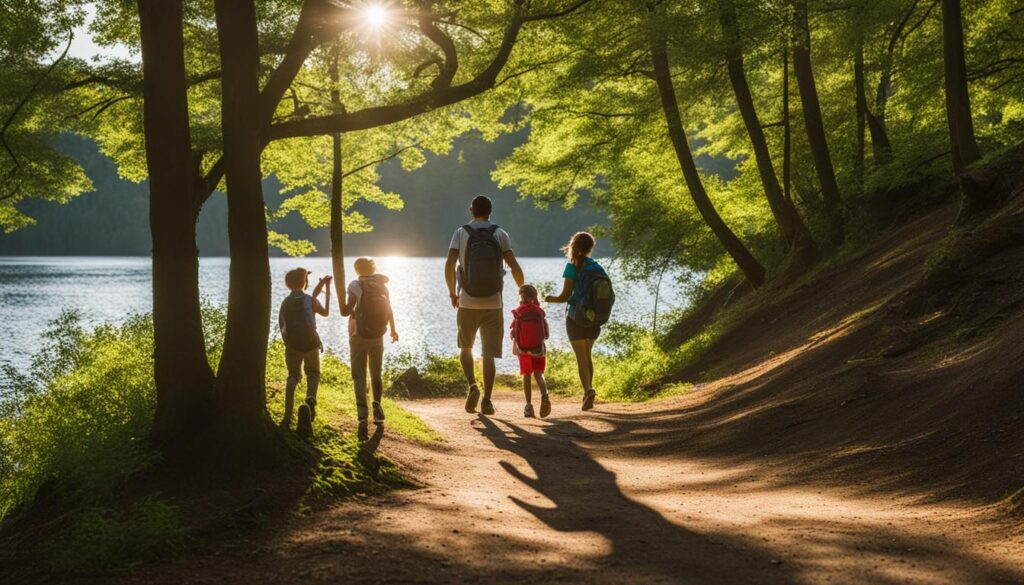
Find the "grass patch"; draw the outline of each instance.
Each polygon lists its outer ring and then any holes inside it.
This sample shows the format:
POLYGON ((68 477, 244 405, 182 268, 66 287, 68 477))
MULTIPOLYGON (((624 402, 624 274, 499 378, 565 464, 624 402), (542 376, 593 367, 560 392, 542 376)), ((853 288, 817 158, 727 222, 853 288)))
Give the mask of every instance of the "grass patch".
MULTIPOLYGON (((321 379, 318 394, 317 421, 316 429, 324 429, 329 426, 352 432, 357 416, 355 396, 349 365, 333 353, 322 353, 321 358, 321 379)), ((387 420, 386 429, 407 438, 424 442, 438 442, 442 438, 420 418, 402 408, 395 400, 385 397, 382 402, 387 420)), ((284 411, 284 397, 287 375, 284 357, 284 345, 279 339, 269 346, 267 362, 268 409, 275 421, 280 421, 284 411)), ((296 388, 296 406, 302 401, 305 395, 305 379, 296 388)), ((385 376, 385 387, 389 379, 385 376)))
POLYGON ((186 529, 181 523, 177 509, 171 503, 159 498, 151 497, 137 501, 124 510, 120 510, 104 506, 89 507, 77 514, 63 534, 49 545, 49 556, 54 567, 60 570, 126 568, 164 557, 189 545, 191 540, 186 529))

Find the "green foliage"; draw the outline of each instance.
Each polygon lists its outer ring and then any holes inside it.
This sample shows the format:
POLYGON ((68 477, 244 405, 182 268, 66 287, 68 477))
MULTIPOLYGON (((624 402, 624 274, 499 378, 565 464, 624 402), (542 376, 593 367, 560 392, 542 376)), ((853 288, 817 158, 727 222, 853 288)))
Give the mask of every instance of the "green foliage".
MULTIPOLYGON (((147 442, 156 402, 152 373, 152 322, 149 316, 131 316, 121 325, 104 324, 86 332, 76 314, 68 311, 50 325, 44 348, 33 357, 31 369, 23 373, 5 365, 0 404, 0 520, 27 503, 48 483, 72 511, 58 537, 48 548, 54 566, 65 569, 125 567, 167 554, 187 544, 187 535, 173 504, 159 497, 150 497, 118 507, 117 489, 159 460, 147 442)), ((313 445, 321 453, 304 506, 316 498, 384 488, 403 484, 397 467, 387 459, 366 454, 354 437, 355 401, 349 369, 336 356, 324 354, 319 406, 313 445)), ((267 367, 270 414, 279 418, 283 410, 283 386, 287 375, 281 341, 270 345, 267 367)), ((436 441, 440 437, 418 418, 385 399, 389 431, 417 440, 436 441)), ((225 309, 207 304, 202 307, 208 354, 212 364, 217 362, 224 341, 225 309)))
POLYGON ((4 393, 0 438, 4 448, 0 453, 0 469, 12 471, 0 476, 0 518, 17 505, 30 499, 44 482, 56 479, 62 482, 62 488, 75 494, 72 498, 101 498, 109 494, 122 481, 151 465, 155 457, 145 444, 155 406, 155 396, 151 370, 152 342, 151 321, 148 317, 132 316, 121 326, 103 325, 88 333, 83 330, 76 314, 68 312, 54 322, 46 335, 47 345, 34 357, 31 370, 25 375, 9 370, 5 372, 11 383, 4 393))
POLYGON ((89 507, 77 515, 64 535, 49 545, 51 559, 55 568, 65 570, 108 569, 131 567, 147 561, 165 558, 187 546, 190 541, 187 531, 180 521, 178 512, 173 505, 159 498, 150 497, 134 502, 125 510, 117 510, 106 507, 89 507))

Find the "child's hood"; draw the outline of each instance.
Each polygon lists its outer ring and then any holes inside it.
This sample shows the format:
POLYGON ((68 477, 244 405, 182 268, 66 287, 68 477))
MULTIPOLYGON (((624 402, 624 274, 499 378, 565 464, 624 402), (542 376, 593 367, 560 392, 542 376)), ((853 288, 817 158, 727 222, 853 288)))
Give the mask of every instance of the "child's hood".
POLYGON ((360 276, 358 280, 373 280, 381 284, 387 284, 390 279, 385 275, 377 273, 379 274, 375 274, 368 276, 360 276))

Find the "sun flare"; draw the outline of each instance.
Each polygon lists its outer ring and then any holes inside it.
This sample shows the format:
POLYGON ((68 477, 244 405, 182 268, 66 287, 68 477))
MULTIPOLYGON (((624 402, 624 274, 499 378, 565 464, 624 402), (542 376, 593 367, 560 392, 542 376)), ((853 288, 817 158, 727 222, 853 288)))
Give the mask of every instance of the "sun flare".
POLYGON ((362 10, 362 16, 367 26, 372 29, 379 30, 387 24, 389 17, 389 13, 387 8, 381 4, 372 3, 364 6, 362 10))

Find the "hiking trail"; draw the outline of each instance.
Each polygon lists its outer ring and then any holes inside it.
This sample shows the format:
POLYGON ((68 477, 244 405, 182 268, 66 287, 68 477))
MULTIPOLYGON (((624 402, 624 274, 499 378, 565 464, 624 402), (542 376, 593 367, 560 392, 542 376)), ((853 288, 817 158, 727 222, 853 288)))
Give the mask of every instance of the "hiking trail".
POLYGON ((876 582, 979 583, 1024 581, 1024 539, 1019 531, 989 519, 984 511, 949 503, 926 503, 918 498, 798 482, 779 469, 688 457, 684 449, 668 454, 658 449, 662 434, 654 431, 672 425, 689 396, 642 404, 599 404, 595 412, 581 413, 576 398, 554 398, 554 414, 545 420, 522 418, 522 397, 504 391, 495 395, 496 415, 489 417, 464 412, 461 399, 436 399, 404 403, 445 437, 445 443, 424 446, 383 435, 384 450, 403 465, 418 487, 349 499, 307 516, 296 515, 250 539, 221 543, 167 566, 150 567, 124 581, 143 583, 273 583, 360 582, 377 583, 484 582, 689 583, 876 582))

